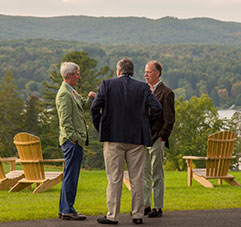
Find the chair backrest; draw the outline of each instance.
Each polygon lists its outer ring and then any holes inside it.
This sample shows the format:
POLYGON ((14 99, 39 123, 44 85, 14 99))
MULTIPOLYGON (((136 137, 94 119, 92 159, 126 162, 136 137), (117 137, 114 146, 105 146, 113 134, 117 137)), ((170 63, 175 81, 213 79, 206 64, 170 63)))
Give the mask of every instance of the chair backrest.
POLYGON ((2 179, 6 178, 3 166, 1 159, 0 161, 0 179, 2 179))
POLYGON ((215 177, 220 176, 224 176, 228 174, 229 167, 232 154, 237 137, 236 134, 230 131, 222 131, 213 134, 208 137, 207 157, 208 159, 206 165, 206 176, 215 177))
POLYGON ((16 134, 14 138, 14 144, 16 145, 18 154, 23 167, 25 178, 28 180, 40 180, 45 179, 45 178, 42 153, 41 147, 40 138, 34 135, 27 133, 22 132, 17 134, 16 134))

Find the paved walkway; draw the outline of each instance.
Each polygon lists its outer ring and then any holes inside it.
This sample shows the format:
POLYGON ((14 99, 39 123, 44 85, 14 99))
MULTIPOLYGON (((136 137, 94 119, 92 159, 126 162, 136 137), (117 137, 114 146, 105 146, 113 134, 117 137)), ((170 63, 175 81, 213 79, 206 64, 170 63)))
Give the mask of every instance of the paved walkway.
MULTIPOLYGON (((206 210, 179 211, 164 212, 163 217, 159 218, 151 219, 145 217, 143 225, 138 226, 165 227, 237 227, 241 226, 241 208, 236 208, 234 209, 206 210)), ((58 219, 35 220, 16 222, 0 223, 0 227, 67 227, 96 227, 113 226, 115 225, 106 225, 96 223, 97 216, 88 216, 87 220, 83 221, 66 221, 58 219)), ((136 226, 132 221, 130 215, 126 214, 121 214, 119 218, 119 224, 115 226, 136 226)))

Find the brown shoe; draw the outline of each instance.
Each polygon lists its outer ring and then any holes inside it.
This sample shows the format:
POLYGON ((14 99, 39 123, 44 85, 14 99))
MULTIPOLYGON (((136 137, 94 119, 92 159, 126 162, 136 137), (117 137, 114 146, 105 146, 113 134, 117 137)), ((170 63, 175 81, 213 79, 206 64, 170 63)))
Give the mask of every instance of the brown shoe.
POLYGON ((62 219, 65 220, 85 220, 87 217, 86 216, 79 213, 74 213, 66 214, 62 213, 62 219))

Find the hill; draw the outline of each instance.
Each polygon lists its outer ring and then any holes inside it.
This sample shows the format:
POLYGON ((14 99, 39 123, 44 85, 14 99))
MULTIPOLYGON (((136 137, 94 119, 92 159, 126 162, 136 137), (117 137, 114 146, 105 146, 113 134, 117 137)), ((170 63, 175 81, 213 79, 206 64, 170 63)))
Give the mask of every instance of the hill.
POLYGON ((135 67, 135 78, 144 81, 144 71, 145 63, 152 59, 160 61, 163 65, 163 79, 167 85, 175 91, 177 97, 181 96, 186 99, 190 99, 194 95, 199 97, 204 93, 208 94, 213 100, 215 105, 221 108, 227 108, 234 105, 237 109, 241 107, 241 47, 237 46, 186 44, 168 44, 162 45, 158 44, 152 45, 123 45, 104 45, 71 41, 62 41, 37 39, 31 40, 23 40, 0 41, 0 78, 10 70, 13 72, 17 85, 20 89, 22 94, 26 97, 32 92, 38 92, 41 97, 42 82, 48 80, 49 71, 56 70, 55 65, 60 62, 63 56, 73 51, 83 51, 88 53, 90 57, 96 59, 98 63, 98 67, 109 66, 115 73, 115 68, 117 61, 123 57, 127 57, 133 60, 135 67))
POLYGON ((150 44, 178 44, 182 43, 213 44, 226 45, 233 44, 241 44, 241 23, 231 22, 224 22, 208 18, 179 19, 172 17, 166 17, 154 20, 154 19, 135 17, 99 17, 77 16, 70 16, 43 18, 39 17, 10 16, 0 15, 0 40, 29 39, 45 39, 62 40, 81 41, 93 43, 108 44, 135 43, 150 44))

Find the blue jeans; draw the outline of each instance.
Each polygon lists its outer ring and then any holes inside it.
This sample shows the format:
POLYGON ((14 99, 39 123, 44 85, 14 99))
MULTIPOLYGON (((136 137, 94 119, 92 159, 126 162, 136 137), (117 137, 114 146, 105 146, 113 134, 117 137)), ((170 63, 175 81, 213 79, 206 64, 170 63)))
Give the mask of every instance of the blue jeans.
POLYGON ((74 144, 68 140, 61 146, 64 154, 65 164, 64 171, 60 197, 59 208, 59 212, 67 214, 70 213, 76 213, 76 211, 73 206, 75 201, 77 189, 79 175, 83 154, 83 149, 82 147, 78 145, 78 143, 74 144))

